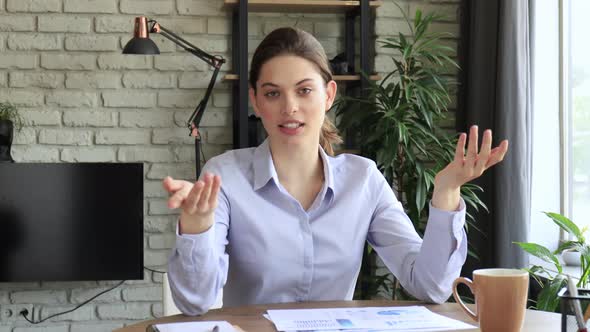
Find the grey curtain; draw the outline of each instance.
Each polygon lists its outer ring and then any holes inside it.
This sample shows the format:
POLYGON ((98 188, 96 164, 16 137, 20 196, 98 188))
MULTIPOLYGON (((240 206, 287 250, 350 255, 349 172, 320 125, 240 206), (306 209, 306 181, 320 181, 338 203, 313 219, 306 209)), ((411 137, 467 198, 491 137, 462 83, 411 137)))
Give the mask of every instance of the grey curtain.
POLYGON ((486 190, 481 196, 491 212, 474 213, 479 227, 483 230, 483 235, 473 230, 469 232, 470 243, 480 256, 480 260, 470 260, 466 266, 467 271, 482 267, 507 267, 518 268, 528 266, 527 256, 513 241, 527 241, 530 215, 532 146, 531 64, 530 39, 530 11, 529 0, 463 0, 462 5, 462 24, 460 50, 462 72, 457 115, 457 129, 464 132, 473 124, 478 124, 480 129, 492 128, 494 136, 494 146, 504 137, 510 141, 509 151, 504 161, 487 172, 476 182, 486 190))

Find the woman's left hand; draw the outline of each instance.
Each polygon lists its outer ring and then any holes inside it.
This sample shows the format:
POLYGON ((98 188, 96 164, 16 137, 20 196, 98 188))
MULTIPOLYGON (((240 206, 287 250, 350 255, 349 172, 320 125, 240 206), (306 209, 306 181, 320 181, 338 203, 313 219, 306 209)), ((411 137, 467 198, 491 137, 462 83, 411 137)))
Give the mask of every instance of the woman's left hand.
POLYGON ((484 131, 483 138, 479 152, 477 147, 478 139, 478 127, 474 125, 470 129, 468 146, 467 147, 467 153, 465 156, 465 145, 467 137, 466 133, 461 134, 457 143, 454 160, 436 175, 435 180, 435 187, 444 191, 458 190, 464 184, 479 177, 489 168, 503 160, 508 148, 508 141, 504 140, 495 148, 491 149, 492 139, 492 132, 488 129, 484 131))

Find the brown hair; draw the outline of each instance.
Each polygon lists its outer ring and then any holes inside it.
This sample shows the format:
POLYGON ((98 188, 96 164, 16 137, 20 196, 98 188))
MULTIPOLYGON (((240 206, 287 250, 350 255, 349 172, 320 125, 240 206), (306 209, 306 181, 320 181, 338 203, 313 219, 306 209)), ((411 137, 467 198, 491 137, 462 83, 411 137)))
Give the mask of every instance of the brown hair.
MULTIPOLYGON (((283 27, 275 30, 266 36, 257 48, 252 58, 249 77, 250 86, 255 90, 262 66, 268 61, 276 56, 285 55, 294 55, 305 59, 315 64, 318 69, 321 76, 326 84, 333 79, 328 60, 322 45, 310 34, 300 29, 289 27, 283 27)), ((333 144, 338 144, 342 142, 337 129, 327 116, 325 117, 321 128, 320 137, 320 144, 327 154, 334 155, 333 144)))

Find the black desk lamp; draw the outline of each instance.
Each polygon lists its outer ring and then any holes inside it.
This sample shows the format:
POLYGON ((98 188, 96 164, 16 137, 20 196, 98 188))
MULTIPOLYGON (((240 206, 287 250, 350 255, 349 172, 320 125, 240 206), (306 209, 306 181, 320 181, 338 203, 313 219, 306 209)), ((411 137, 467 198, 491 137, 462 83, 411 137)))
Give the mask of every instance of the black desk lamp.
POLYGON ((201 158, 201 137, 198 128, 213 88, 220 69, 225 61, 224 57, 210 55, 189 42, 180 37, 171 31, 163 27, 154 20, 148 20, 145 16, 135 17, 134 37, 124 46, 123 54, 161 54, 155 43, 149 37, 149 33, 158 33, 180 46, 186 51, 196 56, 214 68, 213 74, 206 91, 205 95, 187 121, 187 125, 190 131, 188 135, 192 136, 196 128, 195 139, 196 177, 198 179, 201 169, 200 162, 201 158), (147 25, 152 24, 150 29, 147 25))

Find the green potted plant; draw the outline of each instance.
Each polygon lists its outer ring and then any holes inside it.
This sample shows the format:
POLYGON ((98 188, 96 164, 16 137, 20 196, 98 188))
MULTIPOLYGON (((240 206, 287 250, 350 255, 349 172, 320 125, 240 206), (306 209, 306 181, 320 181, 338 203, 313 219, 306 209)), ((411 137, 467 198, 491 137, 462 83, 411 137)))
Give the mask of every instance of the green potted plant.
POLYGON ((590 246, 586 243, 584 235, 586 228, 580 230, 578 226, 569 219, 561 214, 550 212, 543 212, 547 216, 573 239, 564 242, 553 252, 542 245, 530 242, 514 242, 528 253, 552 265, 554 271, 548 271, 545 267, 538 265, 534 265, 527 269, 532 278, 536 280, 542 288, 537 297, 535 308, 541 310, 554 312, 558 309, 559 301, 558 293, 566 284, 567 278, 563 271, 563 267, 558 257, 561 253, 574 251, 579 253, 580 277, 576 286, 586 288, 590 282, 590 246))
POLYGON ((14 131, 18 131, 22 128, 23 122, 22 118, 18 112, 18 110, 15 105, 5 102, 0 102, 0 162, 14 162, 10 152, 13 139, 14 131))
MULTIPOLYGON (((449 86, 454 83, 447 73, 449 66, 458 67, 457 63, 447 55, 453 50, 443 44, 442 39, 451 35, 447 33, 429 31, 430 23, 441 17, 434 14, 423 15, 418 9, 412 21, 404 14, 407 23, 410 28, 410 34, 378 41, 385 48, 394 50, 392 71, 388 73, 380 83, 369 82, 368 98, 342 98, 336 107, 340 126, 348 133, 357 133, 354 138, 363 156, 373 159, 397 194, 418 232, 422 234, 426 226, 428 210, 427 202, 431 200, 435 175, 453 159, 457 136, 448 134, 439 124, 445 119, 447 107, 450 101, 449 86)), ((359 279, 361 294, 357 293, 355 297, 364 299, 374 297, 380 287, 393 292, 394 299, 401 294, 397 280, 390 275, 375 275, 375 255, 368 246, 359 279)), ((472 184, 462 186, 461 194, 467 205, 477 210, 486 207, 476 194, 481 188, 472 184)), ((468 229, 477 229, 475 222, 469 214, 467 223, 468 229)), ((474 251, 470 249, 470 255, 477 257, 474 251)))

